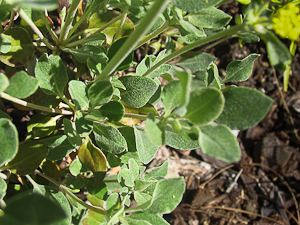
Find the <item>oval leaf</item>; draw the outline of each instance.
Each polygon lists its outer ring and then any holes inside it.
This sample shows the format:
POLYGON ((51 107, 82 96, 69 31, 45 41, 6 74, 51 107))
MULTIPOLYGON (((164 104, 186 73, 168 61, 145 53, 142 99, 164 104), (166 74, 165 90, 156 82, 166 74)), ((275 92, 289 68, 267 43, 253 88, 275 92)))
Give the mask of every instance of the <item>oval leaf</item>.
POLYGON ((1 136, 0 143, 0 166, 1 166, 13 159, 16 155, 18 151, 19 138, 18 137, 18 132, 15 126, 9 119, 5 118, 0 118, 0 138, 1 136))
POLYGON ((38 88, 39 82, 35 77, 30 76, 24 71, 20 71, 13 75, 9 80, 10 84, 6 90, 4 91, 8 94, 14 97, 19 98, 26 98, 35 93, 38 88))
POLYGON ((175 0, 171 1, 173 2, 175 6, 185 11, 190 12, 197 12, 205 8, 216 5, 219 1, 220 0, 209 0, 211 1, 203 0, 183 0, 185 1, 179 0, 175 0))
POLYGON ((5 74, 1 73, 0 74, 0 92, 2 92, 6 90, 6 89, 9 85, 9 81, 5 74))
POLYGON ((99 81, 90 86, 88 90, 88 96, 92 105, 93 108, 104 104, 110 101, 112 97, 113 93, 113 88, 110 82, 108 81, 99 81))
POLYGON ((93 172, 103 172, 107 171, 107 161, 105 156, 101 150, 94 145, 93 144, 90 140, 89 138, 86 138, 85 142, 81 145, 79 149, 78 156, 81 162, 93 172))
POLYGON ((125 109, 123 105, 120 102, 112 101, 105 104, 101 107, 99 111, 100 111, 103 116, 107 117, 109 122, 117 122, 121 120, 124 115, 125 109))
POLYGON ((230 162, 231 163, 239 161, 241 157, 241 151, 238 142, 236 138, 229 128, 224 125, 206 125, 208 126, 200 127, 201 131, 199 136, 199 140, 202 151, 209 156, 217 158, 222 160, 226 162, 230 162))
POLYGON ((191 94, 190 101, 189 105, 187 107, 187 113, 184 117, 188 119, 193 123, 199 125, 204 125, 209 123, 215 120, 221 113, 223 109, 224 105, 224 98, 222 92, 214 88, 201 88, 194 90, 191 94))
POLYGON ((20 175, 25 175, 30 173, 37 169, 42 161, 47 155, 48 154, 48 150, 46 146, 42 143, 37 141, 28 141, 21 143, 19 146, 19 150, 16 156, 12 161, 8 163, 7 167, 8 167, 16 173, 20 175))
POLYGON ((75 80, 73 80, 69 82, 69 92, 75 104, 77 110, 83 110, 88 109, 89 106, 88 91, 87 87, 83 82, 75 80))
POLYGON ((116 154, 119 154, 127 150, 127 144, 125 139, 119 131, 115 127, 93 122, 93 129, 95 136, 96 141, 99 147, 106 151, 116 154))
POLYGON ((52 55, 48 56, 45 52, 39 59, 36 65, 35 72, 36 77, 40 80, 40 86, 41 88, 46 94, 51 95, 57 95, 61 97, 64 96, 64 88, 66 85, 68 81, 68 77, 66 68, 60 56, 56 55, 52 55))
POLYGON ((10 51, 4 54, 0 54, 0 61, 7 65, 12 67, 25 65, 30 59, 32 56, 34 52, 34 45, 33 47, 32 41, 27 32, 27 31, 22 28, 11 28, 13 29, 8 29, 0 36, 7 38, 11 43, 11 47, 10 51))
POLYGON ((125 86, 126 90, 120 89, 121 96, 121 100, 131 107, 138 108, 140 108, 145 105, 154 94, 159 86, 151 79, 146 77, 130 76, 124 76, 119 78, 123 85, 125 86))
POLYGON ((234 61, 229 63, 226 69, 226 76, 222 82, 224 83, 227 82, 231 81, 235 82, 235 81, 239 82, 247 80, 251 75, 252 73, 253 67, 255 60, 261 55, 257 54, 252 54, 241 60, 234 61))
POLYGON ((246 87, 232 87, 227 88, 223 90, 224 98, 225 96, 225 105, 224 110, 215 123, 221 124, 225 124, 234 130, 244 130, 254 126, 260 122, 265 116, 268 112, 273 102, 273 100, 259 91, 257 90, 246 87))

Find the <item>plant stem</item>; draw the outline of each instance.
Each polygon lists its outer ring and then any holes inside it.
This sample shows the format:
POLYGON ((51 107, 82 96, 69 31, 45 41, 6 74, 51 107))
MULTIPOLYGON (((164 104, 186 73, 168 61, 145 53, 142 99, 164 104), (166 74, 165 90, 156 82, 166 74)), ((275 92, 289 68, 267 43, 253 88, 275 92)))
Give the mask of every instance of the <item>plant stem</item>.
POLYGON ((6 29, 10 29, 12 26, 14 21, 14 17, 16 14, 14 10, 11 11, 10 20, 8 26, 6 29))
POLYGON ((225 30, 199 40, 191 44, 187 45, 180 49, 172 53, 161 60, 151 67, 143 76, 146 76, 150 74, 158 68, 163 64, 168 62, 174 58, 183 54, 193 49, 217 40, 225 37, 234 35, 241 31, 246 31, 249 25, 245 24, 240 24, 242 25, 237 25, 225 30))
POLYGON ((45 15, 47 11, 45 9, 45 13, 39 12, 42 14, 42 18, 44 22, 45 26, 52 38, 57 44, 58 42, 58 38, 54 31, 53 31, 49 25, 49 22, 45 15))
POLYGON ((47 112, 60 114, 67 115, 73 115, 73 112, 68 111, 66 110, 62 110, 58 109, 50 108, 45 107, 33 104, 17 98, 11 96, 3 92, 1 92, 0 95, 0 97, 15 103, 23 106, 38 110, 47 112))
POLYGON ((57 47, 52 45, 47 41, 39 29, 26 14, 20 7, 19 12, 19 14, 22 19, 27 23, 38 36, 41 40, 49 49, 53 50, 57 50, 57 47))
POLYGON ((122 14, 122 18, 119 25, 118 29, 113 39, 112 43, 113 43, 117 40, 118 40, 119 37, 121 33, 123 25, 124 25, 126 18, 128 14, 128 6, 126 6, 124 12, 122 14))
POLYGON ((130 36, 122 46, 119 50, 109 62, 101 73, 96 80, 97 81, 104 80, 111 74, 115 71, 115 70, 123 61, 135 48, 137 44, 144 35, 149 31, 156 21, 161 13, 164 11, 167 6, 167 4, 169 0, 156 0, 155 2, 144 18, 141 20, 136 29, 130 36))
POLYGON ((59 97, 67 104, 68 104, 69 107, 73 110, 75 110, 75 105, 71 103, 70 103, 69 99, 68 99, 64 96, 59 97))
POLYGON ((50 177, 44 174, 37 170, 35 172, 44 178, 55 184, 59 188, 68 195, 80 204, 89 209, 95 212, 103 215, 107 215, 106 211, 102 209, 101 208, 86 204, 86 203, 71 192, 69 188, 66 187, 50 177))
POLYGON ((164 25, 162 26, 157 30, 149 35, 144 39, 139 42, 139 44, 134 48, 136 49, 148 42, 150 40, 157 36, 163 32, 167 29, 169 28, 169 21, 166 21, 164 25))
POLYGON ((148 116, 147 115, 143 115, 131 113, 125 113, 124 116, 125 117, 133 118, 141 120, 146 120, 148 116))
POLYGON ((68 12, 67 15, 64 25, 61 30, 60 36, 59 39, 59 43, 62 44, 68 40, 65 39, 67 39, 69 32, 72 26, 72 23, 76 15, 77 9, 79 5, 80 1, 81 0, 73 0, 68 12))

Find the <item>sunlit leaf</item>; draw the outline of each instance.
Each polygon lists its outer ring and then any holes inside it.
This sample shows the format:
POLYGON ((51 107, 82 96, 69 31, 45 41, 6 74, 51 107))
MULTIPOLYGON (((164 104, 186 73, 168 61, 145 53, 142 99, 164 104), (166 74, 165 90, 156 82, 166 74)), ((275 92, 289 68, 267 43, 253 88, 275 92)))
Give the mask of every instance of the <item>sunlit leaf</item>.
POLYGON ((88 91, 87 87, 83 82, 75 80, 73 80, 69 82, 69 90, 71 97, 73 100, 75 104, 77 110, 84 110, 88 108, 89 106, 88 91))
POLYGON ((0 92, 2 92, 6 90, 6 89, 9 85, 9 81, 5 74, 1 73, 0 74, 0 92))

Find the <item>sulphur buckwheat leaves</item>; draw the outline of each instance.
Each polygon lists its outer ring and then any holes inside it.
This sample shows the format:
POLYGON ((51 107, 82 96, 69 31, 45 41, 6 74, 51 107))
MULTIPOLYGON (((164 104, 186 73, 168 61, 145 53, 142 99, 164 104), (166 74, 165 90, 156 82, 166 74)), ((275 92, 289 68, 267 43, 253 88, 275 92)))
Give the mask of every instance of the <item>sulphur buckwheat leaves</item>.
POLYGON ((278 10, 274 15, 272 19, 273 27, 273 29, 280 37, 289 39, 294 41, 298 41, 300 34, 300 9, 297 5, 293 3, 289 3, 283 7, 278 10))

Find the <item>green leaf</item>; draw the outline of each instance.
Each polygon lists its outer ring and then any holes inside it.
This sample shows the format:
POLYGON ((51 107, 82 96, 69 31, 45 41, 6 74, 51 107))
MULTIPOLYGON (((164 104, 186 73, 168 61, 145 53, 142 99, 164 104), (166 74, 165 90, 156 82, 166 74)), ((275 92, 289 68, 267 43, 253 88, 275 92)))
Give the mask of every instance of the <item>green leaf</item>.
POLYGON ((205 70, 207 69, 211 62, 215 62, 216 60, 217 59, 213 56, 207 53, 199 53, 201 54, 197 54, 195 57, 191 58, 184 58, 175 64, 178 66, 184 67, 183 68, 191 70, 192 72, 196 71, 205 70))
POLYGON ((197 28, 191 23, 183 19, 181 19, 180 18, 179 23, 184 30, 188 32, 188 33, 196 36, 197 37, 206 37, 206 35, 202 28, 200 30, 197 28))
POLYGON ((257 54, 252 54, 241 60, 234 61, 229 63, 226 69, 226 76, 223 80, 222 82, 224 83, 229 82, 239 82, 247 80, 251 75, 252 73, 253 67, 255 60, 261 55, 257 54))
POLYGON ((11 28, 13 29, 8 29, 4 31, 4 33, 0 36, 8 39, 11 43, 11 47, 10 51, 4 54, 0 54, 0 61, 7 65, 11 67, 22 66, 26 64, 30 59, 33 55, 34 51, 34 47, 31 39, 26 31, 22 28, 11 28))
POLYGON ((111 100, 113 93, 113 88, 110 82, 108 81, 98 81, 89 87, 88 92, 88 96, 93 108, 97 106, 103 105, 111 100))
MULTIPOLYGON (((169 223, 163 219, 160 215, 156 214, 150 214, 142 212, 137 212, 125 217, 125 219, 129 218, 133 220, 143 221, 147 221, 149 224, 154 225, 168 225, 169 223)), ((141 224, 139 223, 137 223, 137 225, 141 224)), ((129 224, 131 225, 131 223, 129 224)))
POLYGON ((226 162, 230 162, 231 163, 239 161, 241 157, 241 151, 237 139, 228 127, 224 125, 208 125, 200 128, 199 140, 202 151, 209 156, 217 158, 222 160, 226 162))
POLYGON ((261 37, 265 43, 267 48, 268 57, 270 62, 272 66, 278 69, 284 70, 286 66, 286 65, 290 65, 292 61, 292 57, 288 49, 278 38, 273 32, 269 31, 268 31, 264 34, 260 34, 261 37))
POLYGON ((18 0, 10 0, 9 3, 14 5, 16 6, 25 7, 23 6, 34 8, 32 9, 42 10, 46 9, 51 11, 57 9, 58 5, 58 1, 56 0, 28 0, 24 1, 18 0))
POLYGON ((105 121, 106 117, 103 115, 102 114, 100 110, 101 109, 95 109, 89 112, 84 117, 85 120, 92 121, 92 122, 95 121, 99 122, 104 121, 105 121))
POLYGON ((1 34, 0 37, 0 52, 6 54, 4 53, 8 53, 10 51, 11 47, 11 42, 7 37, 6 39, 5 35, 1 34))
POLYGON ((182 198, 185 191, 185 182, 183 177, 179 177, 181 178, 175 178, 165 179, 159 180, 157 184, 153 193, 153 197, 151 201, 151 206, 143 212, 153 214, 164 214, 172 212, 180 202, 182 198))
POLYGON ((83 216, 81 221, 83 225, 103 225, 107 224, 107 220, 106 222, 104 215, 98 213, 90 210, 88 210, 86 214, 83 216))
POLYGON ((128 151, 126 152, 121 153, 120 158, 121 159, 123 163, 128 164, 129 159, 132 158, 138 163, 140 163, 140 161, 137 150, 136 145, 134 130, 134 128, 133 127, 129 127, 125 126, 120 128, 119 129, 120 133, 122 134, 125 139, 127 143, 128 149, 128 151))
POLYGON ((6 182, 1 178, 0 179, 0 200, 2 200, 6 194, 7 186, 6 182))
POLYGON ((199 125, 204 125, 209 123, 213 121, 218 118, 218 117, 222 112, 224 105, 225 101, 222 92, 214 88, 201 88, 194 90, 191 94, 189 106, 188 104, 187 108, 187 113, 184 117, 188 119, 193 123, 199 125))
POLYGON ((99 110, 101 114, 102 115, 106 117, 107 117, 109 122, 116 122, 120 121, 123 117, 125 112, 125 108, 120 102, 114 101, 110 101, 102 106, 99 110))
POLYGON ((65 51, 72 53, 79 62, 83 63, 87 61, 90 58, 97 62, 98 63, 103 63, 107 61, 108 60, 108 56, 107 58, 105 50, 103 47, 99 46, 87 45, 85 45, 81 47, 83 48, 77 49, 66 49, 65 51))
POLYGON ((156 153, 158 149, 158 147, 151 142, 148 137, 145 131, 141 130, 134 126, 134 130, 136 146, 137 151, 141 162, 145 164, 149 163, 152 160, 156 153))
MULTIPOLYGON (((109 49, 107 55, 110 60, 112 59, 114 55, 118 53, 119 50, 125 42, 127 38, 121 38, 112 44, 109 49)), ((123 61, 116 69, 116 71, 120 71, 125 70, 129 68, 133 60, 133 52, 131 52, 123 61)))
POLYGON ((18 132, 15 126, 9 119, 5 118, 0 118, 0 138, 1 136, 0 143, 0 166, 1 166, 10 161, 15 157, 18 151, 19 138, 18 137, 18 132))
POLYGON ((84 165, 81 162, 77 156, 72 162, 69 168, 70 173, 74 176, 75 176, 79 175, 82 171, 83 172, 84 165))
POLYGON ((181 95, 180 106, 177 110, 176 108, 176 113, 181 116, 183 116, 185 115, 187 111, 186 107, 189 103, 190 99, 190 90, 192 79, 192 75, 190 70, 183 70, 179 68, 175 67, 174 68, 175 73, 176 71, 176 76, 178 77, 181 84, 181 95))
POLYGON ((85 141, 80 147, 78 152, 78 156, 81 162, 93 172, 103 172, 107 171, 107 161, 105 156, 101 150, 94 145, 88 137, 87 137, 85 141))
POLYGON ((5 216, 13 218, 19 222, 19 224, 41 225, 52 224, 60 221, 66 218, 67 216, 61 206, 56 202, 48 198, 36 193, 31 194, 27 194, 27 193, 16 196, 10 200, 4 210, 5 216))
POLYGON ((6 90, 6 89, 9 85, 9 81, 5 74, 1 73, 0 74, 0 92, 2 92, 6 90))
POLYGON ((166 176, 168 172, 168 168, 169 164, 168 165, 168 160, 166 160, 163 164, 158 167, 157 167, 153 169, 148 172, 146 172, 144 176, 144 180, 148 181, 157 180, 161 178, 166 176))
POLYGON ((5 91, 8 94, 14 97, 19 98, 26 98, 35 93, 39 86, 39 80, 34 77, 30 76, 24 71, 20 71, 13 75, 9 80, 10 84, 5 91))
MULTIPOLYGON (((104 12, 103 10, 99 10, 99 11, 95 13, 90 17, 89 21, 89 25, 88 29, 92 29, 92 33, 96 31, 100 28, 104 26, 109 22, 116 17, 120 15, 120 12, 108 10, 104 12)), ((111 44, 117 29, 119 29, 120 24, 120 20, 117 21, 117 22, 108 27, 102 31, 106 36, 108 45, 109 44, 111 44)), ((130 35, 130 34, 134 29, 134 25, 132 21, 128 18, 126 18, 125 21, 124 25, 122 26, 120 34, 120 38, 126 36, 130 35)))
POLYGON ((48 154, 48 150, 46 146, 42 143, 37 141, 28 141, 21 143, 19 146, 19 150, 17 154, 13 160, 8 163, 7 167, 8 167, 16 173, 20 175, 25 175, 30 173, 37 169, 42 161, 47 155, 48 154))
POLYGON ((108 214, 112 214, 111 213, 118 205, 120 200, 119 195, 118 193, 113 193, 110 195, 109 196, 106 203, 106 209, 108 214))
POLYGON ((196 13, 190 13, 187 17, 189 22, 198 27, 203 28, 220 28, 225 26, 230 22, 231 18, 231 16, 218 9, 214 7, 210 7, 199 11, 196 13))
POLYGON ((121 100, 127 104, 128 106, 136 108, 140 108, 144 106, 154 94, 159 86, 153 80, 147 77, 129 76, 124 76, 119 78, 119 79, 126 88, 126 90, 120 89, 121 96, 121 100))
POLYGON ((67 217, 63 220, 59 222, 55 223, 51 223, 54 225, 67 225, 71 224, 72 218, 72 214, 71 207, 68 200, 64 194, 59 190, 55 187, 49 187, 41 185, 39 185, 34 188, 33 192, 38 194, 42 194, 46 197, 56 202, 61 206, 67 217))
POLYGON ((246 87, 236 87, 232 86, 222 90, 225 98, 225 105, 224 109, 222 113, 216 121, 216 123, 220 124, 224 124, 230 127, 231 129, 244 130, 254 126, 260 122, 265 116, 268 112, 271 106, 272 106, 273 100, 259 91, 257 90, 246 87))
POLYGON ((64 132, 68 139, 71 144, 75 147, 80 146, 82 143, 81 137, 79 135, 76 131, 75 123, 70 121, 69 119, 65 118, 63 119, 64 127, 64 132))
POLYGON ((159 119, 155 117, 152 113, 150 113, 147 118, 146 121, 146 126, 145 131, 147 134, 151 142, 155 145, 159 147, 163 145, 165 141, 165 128, 163 122, 159 119))
POLYGON ((45 116, 41 114, 35 114, 30 120, 28 124, 27 131, 28 129, 28 137, 33 138, 37 138, 35 139, 46 137, 48 136, 55 130, 56 126, 56 121, 62 116, 60 115, 53 117, 49 116, 45 116))
POLYGON ((138 178, 139 178, 139 169, 138 165, 135 161, 134 159, 129 159, 128 163, 129 163, 128 165, 129 169, 129 173, 127 177, 125 179, 125 185, 128 187, 133 187, 134 185, 135 180, 138 178))
POLYGON ((182 94, 182 88, 181 83, 177 80, 175 80, 168 83, 168 84, 164 86, 162 94, 162 100, 164 107, 165 111, 165 115, 167 116, 171 113, 173 109, 180 105, 182 94))
POLYGON ((212 0, 208 1, 204 0, 184 0, 186 1, 178 0, 172 0, 175 6, 185 11, 193 13, 193 12, 197 12, 203 9, 208 8, 212 6, 216 6, 219 1, 220 0, 212 0))
POLYGON ((73 80, 69 82, 69 92, 75 104, 77 110, 84 110, 88 109, 89 105, 88 92, 87 86, 81 81, 73 80))
POLYGON ((91 202, 91 198, 95 200, 96 201, 102 200, 106 200, 107 198, 107 187, 105 183, 103 182, 99 183, 97 179, 94 178, 96 177, 92 177, 92 178, 85 179, 86 183, 86 185, 87 191, 92 195, 89 195, 87 196, 89 201, 94 205, 98 206, 92 202, 91 202))
POLYGON ((54 161, 60 160, 72 152, 74 148, 68 140, 66 135, 58 135, 60 136, 55 136, 40 140, 40 142, 44 143, 49 149, 49 154, 47 155, 47 159, 54 161))
MULTIPOLYGON (((151 181, 145 180, 137 180, 135 181, 134 190, 137 192, 141 192, 143 191, 151 185, 157 181, 153 180, 149 180, 151 181)), ((168 172, 168 167, 167 170, 168 172)))
POLYGON ((35 72, 36 77, 40 80, 40 86, 41 88, 46 94, 51 95, 57 95, 61 97, 65 96, 64 95, 64 88, 66 85, 68 81, 68 77, 66 68, 61 58, 57 55, 53 55, 53 54, 49 56, 45 53, 39 59, 36 65, 35 72))
MULTIPOLYGON (((151 201, 152 197, 152 196, 144 192, 142 192, 134 191, 134 200, 140 205, 142 205, 150 201, 151 201)), ((154 180, 153 182, 155 182, 154 180)))
POLYGON ((6 113, 0 110, 0 118, 5 118, 10 120, 10 116, 6 113))
POLYGON ((127 144, 125 139, 119 131, 115 127, 107 125, 94 122, 93 125, 93 130, 97 144, 98 146, 104 150, 115 154, 119 154, 127 150, 127 144))
MULTIPOLYGON (((178 132, 174 132, 171 127, 167 126, 166 129, 166 141, 165 139, 166 144, 176 149, 189 150, 195 149, 200 147, 197 139, 197 135, 191 130, 181 129, 179 133, 178 132)), ((187 123, 181 122, 182 125, 192 127, 187 123)))
POLYGON ((85 136, 89 134, 93 127, 93 122, 89 121, 90 120, 85 119, 84 114, 80 112, 81 113, 76 113, 75 122, 76 129, 77 133, 81 135, 81 136, 85 136))

